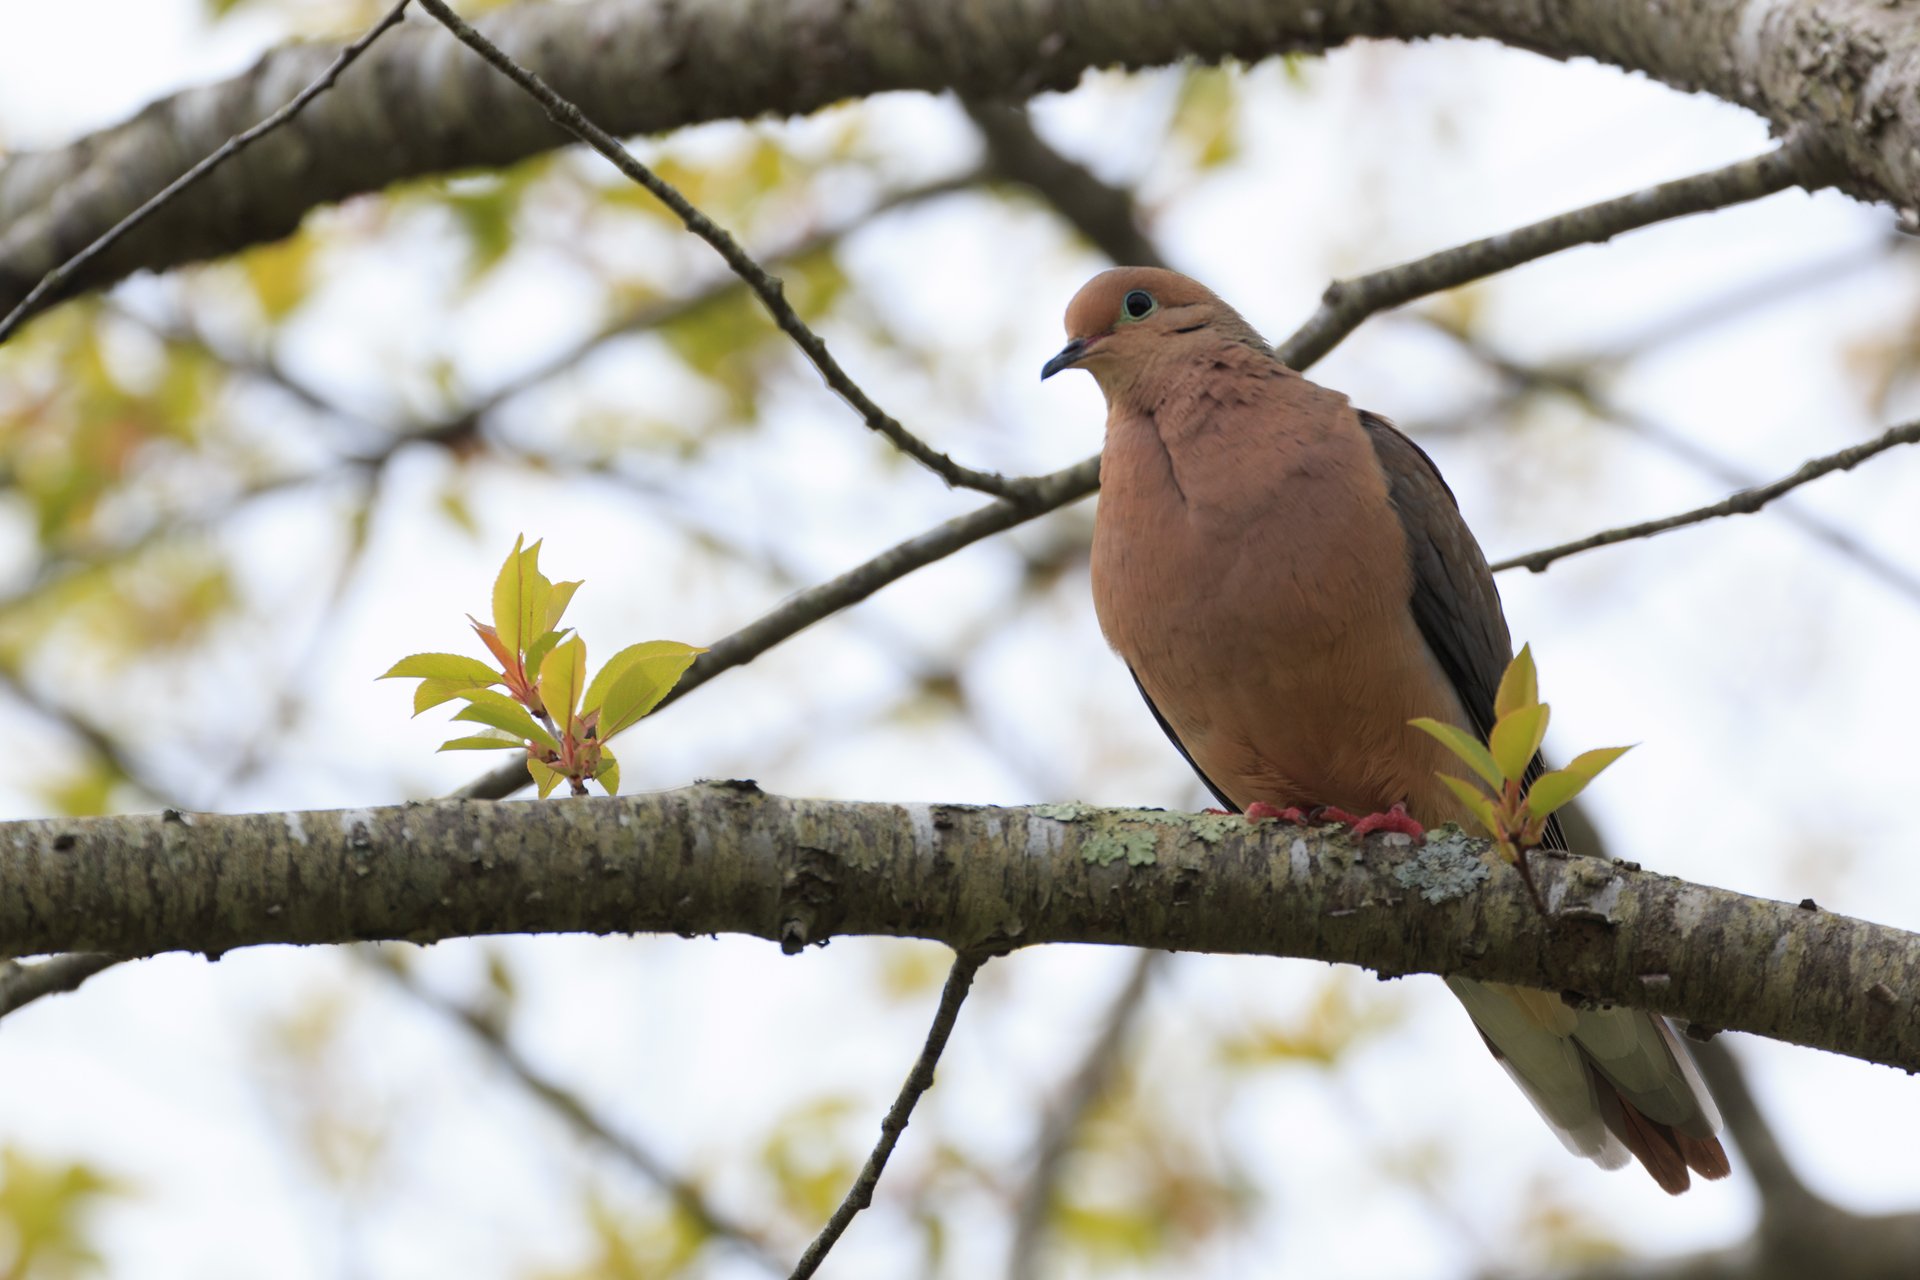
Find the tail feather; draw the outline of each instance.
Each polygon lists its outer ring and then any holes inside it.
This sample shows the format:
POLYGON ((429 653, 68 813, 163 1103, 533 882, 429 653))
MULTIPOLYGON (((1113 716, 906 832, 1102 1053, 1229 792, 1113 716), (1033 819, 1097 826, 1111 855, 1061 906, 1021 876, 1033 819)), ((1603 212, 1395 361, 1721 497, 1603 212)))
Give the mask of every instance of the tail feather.
POLYGON ((1576 1010, 1546 993, 1450 977, 1448 985, 1467 1007, 1490 1049, 1568 1149, 1607 1168, 1621 1167, 1631 1154, 1669 1194, 1679 1194, 1690 1186, 1689 1169, 1708 1179, 1725 1177, 1731 1168, 1716 1134, 1721 1119, 1686 1049, 1663 1018, 1630 1009, 1576 1010))

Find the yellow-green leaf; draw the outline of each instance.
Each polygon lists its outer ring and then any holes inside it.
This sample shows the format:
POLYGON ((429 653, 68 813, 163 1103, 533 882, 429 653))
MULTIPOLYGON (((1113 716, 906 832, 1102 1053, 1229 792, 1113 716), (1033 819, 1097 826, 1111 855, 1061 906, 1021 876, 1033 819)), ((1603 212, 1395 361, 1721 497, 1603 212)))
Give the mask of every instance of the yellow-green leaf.
POLYGON ((1528 644, 1523 647, 1507 666, 1497 691, 1494 708, 1496 721, 1522 707, 1537 704, 1539 699, 1536 667, 1528 644))
POLYGON ((583 640, 577 636, 555 646, 546 654, 539 667, 539 693, 548 713, 564 734, 570 726, 585 677, 586 652, 583 640))
POLYGON ((426 710, 463 695, 467 691, 482 687, 468 680, 423 679, 415 691, 413 714, 417 716, 426 710))
MULTIPOLYGON (((620 662, 620 668, 614 678, 606 683, 597 706, 601 713, 596 734, 602 741, 610 739, 652 711, 673 687, 703 649, 669 641, 653 641, 630 647, 608 663, 609 668, 620 662)), ((598 683, 608 675, 604 668, 595 678, 598 683)))
POLYGON ((509 697, 487 690, 467 690, 455 695, 466 699, 470 704, 452 718, 459 720, 480 723, 518 736, 522 742, 533 741, 550 750, 558 751, 558 744, 551 733, 537 723, 526 709, 509 697))
POLYGON ((1549 721, 1548 704, 1534 703, 1520 706, 1502 717, 1495 725, 1489 739, 1489 746, 1495 764, 1508 779, 1520 779, 1539 748, 1549 721))
POLYGON ((574 594, 583 583, 580 579, 551 584, 545 627, 549 631, 556 629, 574 594))
POLYGON ((1490 835, 1498 835, 1498 825, 1492 804, 1487 794, 1467 780, 1446 774, 1435 774, 1470 811, 1490 835))
POLYGON ((496 579, 493 595, 493 610, 495 630, 502 645, 511 652, 520 653, 544 632, 552 585, 538 570, 539 542, 523 548, 523 536, 516 538, 515 546, 496 579))
POLYGON ((608 795, 614 795, 618 793, 620 775, 618 763, 611 751, 603 746, 601 750, 600 759, 595 778, 603 787, 608 795))
POLYGON ((457 681, 470 685, 484 685, 498 682, 502 675, 480 660, 468 656, 448 653, 417 653, 401 659, 377 679, 400 678, 415 678, 457 681))
POLYGON ((548 797, 561 780, 562 775, 539 761, 529 757, 527 764, 530 776, 536 785, 539 797, 543 799, 548 797))
POLYGON ((1492 787, 1498 789, 1503 785, 1504 779, 1487 747, 1470 733, 1456 726, 1425 717, 1409 721, 1410 725, 1432 736, 1469 767, 1492 787))
POLYGON ((496 735, 476 735, 451 739, 443 743, 437 750, 441 752, 460 750, 524 749, 524 741, 507 734, 496 735))
POLYGON ((581 706, 583 712, 600 707, 615 683, 639 663, 660 660, 670 664, 674 660, 685 658, 687 663, 707 649, 664 640, 655 640, 633 645, 616 652, 597 672, 582 699, 581 706))
POLYGON ((1532 817, 1543 818, 1562 807, 1576 796, 1601 772, 1632 747, 1628 746, 1590 750, 1579 755, 1565 767, 1544 774, 1535 781, 1527 796, 1527 809, 1532 817))
POLYGON ((547 655, 568 633, 563 630, 549 630, 526 649, 526 669, 537 674, 541 664, 547 655))

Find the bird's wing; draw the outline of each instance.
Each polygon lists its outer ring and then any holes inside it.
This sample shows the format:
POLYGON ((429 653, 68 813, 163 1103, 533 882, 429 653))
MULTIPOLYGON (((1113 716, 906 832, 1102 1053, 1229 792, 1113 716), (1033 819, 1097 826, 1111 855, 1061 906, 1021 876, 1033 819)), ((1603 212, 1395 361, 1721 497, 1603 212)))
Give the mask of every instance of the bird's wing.
MULTIPOLYGON (((1427 453, 1380 415, 1362 411, 1359 416, 1389 483, 1389 498, 1403 525, 1413 581, 1410 608, 1422 636, 1453 687, 1479 736, 1484 740, 1493 727, 1496 694, 1513 648, 1489 565, 1459 511, 1455 497, 1427 453)), ((1547 847, 1567 848, 1556 818, 1549 818, 1545 835, 1547 847)), ((1525 778, 1530 783, 1544 768, 1538 754, 1530 763, 1525 778)))
POLYGON ((1230 814, 1241 810, 1199 767, 1164 716, 1147 693, 1137 674, 1129 665, 1128 669, 1140 694, 1161 730, 1200 780, 1230 814))
MULTIPOLYGON (((1708 1177, 1724 1176, 1729 1166, 1714 1135, 1720 1117, 1688 1054, 1664 1019, 1631 1008, 1574 1009, 1550 994, 1453 977, 1447 983, 1467 1008, 1492 1050, 1569 1149, 1611 1168, 1636 1155, 1665 1190, 1675 1194, 1688 1186, 1688 1167, 1708 1177)), ((1413 580, 1410 607, 1421 633, 1483 739, 1492 729, 1497 688, 1511 655, 1511 642, 1489 566, 1459 511, 1454 496, 1425 451, 1381 417, 1362 411, 1360 418, 1388 480, 1390 499, 1402 523, 1413 580)), ((1544 840, 1549 847, 1567 848, 1556 818, 1549 818, 1544 840)), ((1529 782, 1543 770, 1537 754, 1526 771, 1529 782)))

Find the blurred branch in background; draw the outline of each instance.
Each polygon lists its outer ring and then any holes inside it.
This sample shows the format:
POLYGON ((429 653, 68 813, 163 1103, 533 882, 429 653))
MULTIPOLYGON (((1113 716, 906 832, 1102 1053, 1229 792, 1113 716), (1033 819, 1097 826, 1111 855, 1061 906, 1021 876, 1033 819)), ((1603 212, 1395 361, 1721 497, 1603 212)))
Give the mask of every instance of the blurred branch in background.
MULTIPOLYGON (((361 56, 378 38, 401 21, 411 0, 401 0, 356 40, 343 47, 321 74, 278 110, 219 146, 115 223, 79 251, 50 269, 0 320, 0 343, 4 343, 23 323, 44 306, 60 298, 70 281, 132 231, 254 142, 289 123, 316 98, 333 87, 341 73, 361 56)), ((74 193, 64 190, 61 194, 71 201, 74 193)))
POLYGON ((459 1004, 432 991, 419 980, 393 947, 367 946, 355 952, 370 966, 392 980, 395 986, 423 1006, 465 1029, 478 1049, 519 1086, 568 1123, 576 1134, 609 1151, 664 1193, 705 1233, 732 1247, 770 1273, 783 1273, 786 1269, 762 1234, 714 1208, 698 1185, 678 1174, 640 1141, 616 1130, 577 1095, 539 1071, 513 1046, 497 1016, 459 1004))
POLYGON ((1135 955, 1127 978, 1100 1021, 1098 1031, 1086 1047, 1059 1094, 1045 1112, 1031 1153, 1026 1179, 1016 1192, 1016 1218, 1006 1271, 1007 1280, 1040 1280, 1042 1255, 1063 1171, 1085 1118, 1106 1093, 1118 1069, 1145 1002, 1151 980, 1169 958, 1167 953, 1144 949, 1135 955))
POLYGON ((1723 1040, 1694 1046, 1696 1059, 1721 1107, 1726 1126, 1754 1180, 1760 1201, 1758 1222, 1751 1236, 1731 1247, 1668 1259, 1633 1258, 1555 1271, 1556 1280, 1802 1280, 1813 1275, 1828 1280, 1910 1280, 1920 1255, 1920 1211, 1866 1216, 1843 1210, 1812 1192, 1796 1175, 1759 1110, 1737 1055, 1723 1040))

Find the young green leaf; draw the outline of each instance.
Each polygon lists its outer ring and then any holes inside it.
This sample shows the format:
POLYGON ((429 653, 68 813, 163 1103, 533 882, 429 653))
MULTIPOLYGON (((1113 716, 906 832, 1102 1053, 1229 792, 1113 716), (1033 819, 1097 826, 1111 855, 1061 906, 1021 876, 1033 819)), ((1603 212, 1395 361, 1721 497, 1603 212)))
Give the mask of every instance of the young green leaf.
POLYGON ((401 659, 377 679, 402 678, 415 678, 458 681, 468 685, 486 685, 499 682, 502 674, 479 660, 465 655, 445 653, 417 653, 401 659))
POLYGON ((619 787, 619 766, 612 752, 603 746, 601 749, 600 762, 594 777, 603 787, 608 795, 616 795, 619 787))
POLYGON ((611 656, 594 676, 581 700, 582 713, 601 707, 612 686, 637 663, 658 659, 690 658, 707 650, 670 641, 658 640, 628 646, 611 656))
POLYGON ((461 696, 467 691, 482 687, 469 681, 461 680, 423 679, 414 694, 414 715, 418 715, 432 707, 461 696))
POLYGON ((1410 725, 1432 736, 1467 765, 1489 785, 1497 790, 1503 786, 1504 779, 1487 747, 1470 733, 1455 726, 1425 716, 1409 721, 1410 725))
POLYGON ((480 750, 509 749, 524 750, 525 742, 506 734, 496 735, 478 735, 455 738, 444 742, 437 750, 441 752, 460 750, 480 750))
POLYGON ((1565 767, 1542 775, 1529 790, 1526 802, 1528 811, 1533 817, 1542 818, 1562 807, 1576 796, 1602 771, 1632 747, 1616 747, 1590 750, 1579 755, 1565 767))
POLYGON ((518 736, 522 742, 532 741, 552 751, 558 751, 558 744, 551 733, 537 723, 524 707, 506 696, 487 690, 467 690, 457 695, 466 699, 470 704, 454 716, 455 720, 477 722, 518 736))
POLYGON ((523 549, 523 536, 516 538, 515 546, 497 576, 493 593, 494 627, 501 645, 517 655, 549 628, 546 624, 552 585, 538 570, 539 541, 523 549))
POLYGON ((1495 716, 1497 722, 1521 707, 1537 704, 1539 699, 1536 667, 1528 643, 1507 665, 1495 697, 1495 716))
POLYGON ((1492 803, 1486 794, 1467 780, 1446 774, 1436 774, 1440 781, 1452 791, 1469 810, 1488 833, 1497 836, 1498 826, 1492 803))
POLYGON ((631 648, 651 650, 626 663, 624 669, 605 691, 599 710, 598 736, 604 741, 612 738, 653 710, 673 687, 703 649, 666 641, 656 641, 631 648))
POLYGON ((539 761, 529 757, 527 764, 530 776, 536 785, 539 797, 543 799, 548 797, 561 780, 562 775, 539 761))
POLYGON ((541 700, 563 733, 569 730, 585 676, 586 653, 583 640, 576 636, 556 646, 544 657, 539 669, 539 688, 541 700))
POLYGON ((569 632, 561 630, 549 630, 531 645, 526 650, 526 669, 537 674, 546 656, 569 632))
POLYGON ((1538 702, 1518 707, 1497 721, 1489 738, 1489 745, 1494 762, 1508 779, 1521 779, 1543 740, 1549 719, 1549 706, 1538 702))
POLYGON ((546 630, 551 631, 558 628, 560 621, 574 594, 583 583, 581 580, 552 583, 551 586, 547 614, 544 625, 546 630))

